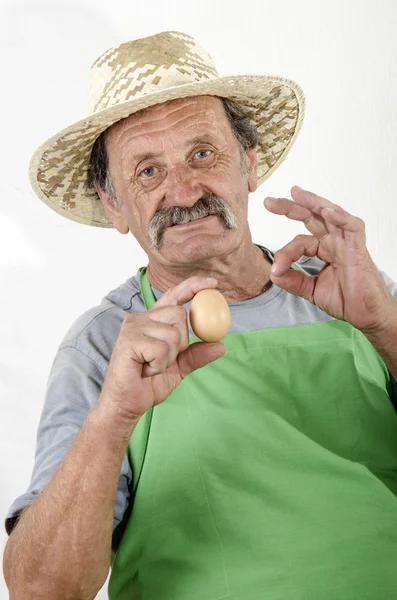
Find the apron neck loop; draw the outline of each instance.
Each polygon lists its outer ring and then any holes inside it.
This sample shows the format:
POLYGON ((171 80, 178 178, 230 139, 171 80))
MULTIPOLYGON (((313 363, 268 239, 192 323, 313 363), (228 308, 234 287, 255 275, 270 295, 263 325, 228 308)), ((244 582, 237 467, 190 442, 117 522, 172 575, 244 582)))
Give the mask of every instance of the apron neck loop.
POLYGON ((143 267, 141 271, 140 276, 140 285, 142 296, 146 310, 150 309, 156 302, 156 298, 155 297, 151 286, 149 280, 147 273, 147 267, 143 267))

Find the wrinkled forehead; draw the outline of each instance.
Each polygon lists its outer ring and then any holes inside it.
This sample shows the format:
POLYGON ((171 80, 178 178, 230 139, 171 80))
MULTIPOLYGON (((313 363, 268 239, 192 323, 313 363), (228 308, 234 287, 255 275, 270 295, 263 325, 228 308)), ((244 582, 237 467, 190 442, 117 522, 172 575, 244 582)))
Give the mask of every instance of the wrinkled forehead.
POLYGON ((220 98, 213 96, 197 96, 179 99, 156 105, 140 111, 116 123, 109 129, 106 137, 108 142, 117 141, 118 145, 127 139, 149 139, 168 132, 176 132, 187 133, 191 130, 199 129, 208 130, 214 134, 232 130, 228 126, 228 120, 220 98))

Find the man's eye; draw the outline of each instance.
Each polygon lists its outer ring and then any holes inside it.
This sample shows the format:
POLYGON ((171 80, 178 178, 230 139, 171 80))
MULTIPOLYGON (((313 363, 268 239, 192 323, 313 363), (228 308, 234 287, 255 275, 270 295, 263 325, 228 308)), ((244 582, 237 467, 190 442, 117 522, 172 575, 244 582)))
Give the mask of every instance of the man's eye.
POLYGON ((150 178, 154 176, 156 174, 157 170, 155 167, 150 167, 143 169, 140 174, 141 175, 145 178, 150 178))
POLYGON ((197 151, 194 156, 199 158, 200 159, 207 158, 213 152, 210 150, 199 150, 201 151, 197 151))

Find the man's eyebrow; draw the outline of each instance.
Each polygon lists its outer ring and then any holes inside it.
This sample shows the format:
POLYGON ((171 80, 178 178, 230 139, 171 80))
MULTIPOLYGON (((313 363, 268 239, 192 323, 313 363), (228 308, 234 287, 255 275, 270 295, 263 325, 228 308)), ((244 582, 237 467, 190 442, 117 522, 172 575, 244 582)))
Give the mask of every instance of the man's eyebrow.
POLYGON ((193 146, 199 143, 214 143, 214 141, 213 137, 209 134, 204 134, 197 136, 189 140, 185 143, 185 147, 192 146, 193 146))
MULTIPOLYGON (((208 134, 203 134, 190 139, 185 142, 184 146, 185 148, 194 146, 200 143, 214 143, 214 140, 212 136, 208 134)), ((154 158, 161 156, 163 152, 145 152, 136 154, 132 153, 132 158, 135 163, 142 162, 149 159, 154 158)))

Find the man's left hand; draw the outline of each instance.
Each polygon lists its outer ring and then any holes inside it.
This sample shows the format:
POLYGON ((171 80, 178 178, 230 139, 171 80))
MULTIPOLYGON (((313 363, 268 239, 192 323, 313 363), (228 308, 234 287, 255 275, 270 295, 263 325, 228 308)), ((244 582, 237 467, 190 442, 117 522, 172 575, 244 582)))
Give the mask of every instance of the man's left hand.
POLYGON ((345 320, 364 333, 370 334, 385 329, 390 318, 396 320, 397 316, 396 301, 388 290, 366 247, 365 223, 361 219, 350 214, 341 207, 313 193, 294 186, 291 190, 292 200, 285 198, 266 198, 263 203, 270 212, 286 216, 291 219, 302 221, 311 235, 299 235, 275 253, 274 264, 275 270, 271 275, 271 280, 278 286, 293 294, 305 298, 336 319, 345 320), (310 257, 316 256, 326 263, 317 276, 310 276, 299 270, 292 270, 291 265, 303 255, 310 257))

